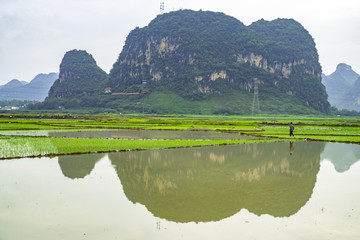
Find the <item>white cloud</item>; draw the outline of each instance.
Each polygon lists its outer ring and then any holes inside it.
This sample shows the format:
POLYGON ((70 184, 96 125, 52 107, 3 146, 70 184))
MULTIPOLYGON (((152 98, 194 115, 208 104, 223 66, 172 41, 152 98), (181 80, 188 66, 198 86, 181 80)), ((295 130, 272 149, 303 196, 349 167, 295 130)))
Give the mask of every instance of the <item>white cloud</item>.
MULTIPOLYGON (((131 1, 115 0, 0 0, 0 85, 5 83, 14 78, 29 81, 38 73, 45 73, 59 70, 59 65, 65 52, 74 49, 83 49, 93 55, 99 66, 108 72, 120 53, 128 33, 137 26, 146 26, 160 11, 160 0, 135 0, 131 1)), ((301 23, 310 33, 314 38, 319 52, 321 64, 325 73, 328 74, 335 70, 336 65, 342 61, 352 66, 354 70, 360 73, 360 61, 358 57, 360 53, 360 1, 356 0, 305 0, 301 1, 287 0, 257 0, 247 1, 225 0, 221 1, 189 0, 164 0, 166 12, 179 9, 208 10, 222 12, 238 19, 247 25, 262 18, 269 20, 280 18, 293 18, 301 23)))

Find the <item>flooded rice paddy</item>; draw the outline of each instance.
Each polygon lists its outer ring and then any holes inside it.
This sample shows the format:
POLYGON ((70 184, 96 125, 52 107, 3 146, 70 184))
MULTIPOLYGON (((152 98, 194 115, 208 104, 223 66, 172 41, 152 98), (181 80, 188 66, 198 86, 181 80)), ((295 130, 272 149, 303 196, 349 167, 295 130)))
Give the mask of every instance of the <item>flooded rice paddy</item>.
POLYGON ((0 240, 25 239, 198 239, 359 239, 360 233, 360 146, 353 144, 307 142, 295 142, 293 143, 266 143, 174 149, 152 150, 103 154, 74 155, 49 158, 26 158, 0 161, 0 240))
POLYGON ((232 133, 209 131, 187 131, 165 130, 124 130, 114 129, 114 130, 74 131, 10 131, 1 131, 1 135, 11 135, 34 136, 64 137, 87 138, 110 138, 133 139, 249 139, 253 137, 243 135, 239 133, 232 133))

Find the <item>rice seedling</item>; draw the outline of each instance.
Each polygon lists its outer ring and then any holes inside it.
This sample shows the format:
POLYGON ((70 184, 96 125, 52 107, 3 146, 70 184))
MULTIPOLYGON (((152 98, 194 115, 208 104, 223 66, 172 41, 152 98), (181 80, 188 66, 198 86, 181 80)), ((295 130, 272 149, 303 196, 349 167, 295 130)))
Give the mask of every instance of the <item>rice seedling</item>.
POLYGON ((296 140, 334 141, 343 142, 360 143, 360 122, 358 118, 291 116, 278 117, 264 116, 253 117, 243 116, 199 116, 142 116, 138 115, 128 116, 114 116, 109 117, 99 116, 87 116, 81 119, 18 119, 11 117, 0 119, 0 158, 53 155, 76 153, 101 152, 135 150, 155 148, 187 147, 194 146, 226 144, 233 144, 270 141, 289 141, 289 128, 288 124, 291 120, 295 125, 295 134, 296 140), (227 140, 222 139, 208 140, 204 139, 198 140, 170 140, 106 139, 92 138, 85 139, 75 138, 8 136, 1 135, 1 131, 8 135, 12 132, 28 130, 34 131, 51 130, 61 131, 70 129, 74 131, 85 130, 124 129, 132 129, 181 130, 198 130, 232 132, 247 134, 262 137, 270 137, 275 139, 267 139, 227 140))
POLYGON ((0 153, 0 158, 13 158, 18 157, 41 156, 67 154, 82 153, 105 152, 120 151, 139 150, 161 148, 171 148, 190 147, 216 145, 262 142, 269 142, 280 141, 277 139, 241 139, 229 140, 225 139, 205 140, 182 140, 178 139, 174 140, 144 139, 119 139, 87 138, 66 138, 34 137, 17 137, 13 138, 0 138, 0 144, 1 148, 0 153))

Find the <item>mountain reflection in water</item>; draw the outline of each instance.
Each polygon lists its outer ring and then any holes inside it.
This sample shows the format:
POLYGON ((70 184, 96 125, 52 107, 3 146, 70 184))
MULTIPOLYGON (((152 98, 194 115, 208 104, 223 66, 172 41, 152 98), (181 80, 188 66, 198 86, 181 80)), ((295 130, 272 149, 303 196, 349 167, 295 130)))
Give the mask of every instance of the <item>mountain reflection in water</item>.
POLYGON ((91 173, 91 172, 94 168, 96 163, 102 158, 106 155, 104 154, 84 154, 80 155, 73 155, 59 156, 58 158, 58 162, 64 176, 73 179, 79 178, 83 178, 91 173))
POLYGON ((360 196, 359 186, 360 180, 359 145, 351 145, 335 143, 297 142, 274 143, 154 150, 105 154, 87 154, 46 158, 28 158, 0 160, 0 239, 35 239, 39 240, 56 239, 87 239, 91 240, 104 239, 234 239, 234 237, 248 239, 348 239, 355 240, 359 238, 360 196), (344 172, 336 172, 335 168, 344 170, 344 172))
POLYGON ((344 172, 350 169, 350 167, 360 159, 360 149, 359 145, 355 144, 347 144, 331 143, 327 143, 324 150, 321 155, 321 159, 327 159, 331 161, 335 168, 337 172, 344 172))
MULTIPOLYGON (((107 154, 122 184, 125 195, 133 203, 143 204, 155 216, 175 222, 201 222, 218 221, 238 213, 241 209, 245 209, 257 215, 267 214, 277 217, 287 217, 297 213, 311 197, 320 165, 320 160, 327 159, 333 163, 337 171, 347 169, 359 159, 359 145, 330 143, 307 142, 269 143, 194 148, 153 150, 113 153, 107 154)), ((82 178, 89 174, 104 154, 91 154, 75 156, 65 156, 57 158, 64 176, 71 178, 82 178)))
POLYGON ((290 156, 288 143, 256 144, 165 150, 158 150, 109 154, 112 163, 115 167, 127 198, 134 203, 140 203, 146 206, 155 216, 176 222, 200 222, 217 221, 233 215, 244 208, 257 215, 268 214, 277 217, 292 216, 310 199, 316 180, 316 176, 320 166, 320 155, 326 143, 300 143, 294 143, 294 151, 290 156))

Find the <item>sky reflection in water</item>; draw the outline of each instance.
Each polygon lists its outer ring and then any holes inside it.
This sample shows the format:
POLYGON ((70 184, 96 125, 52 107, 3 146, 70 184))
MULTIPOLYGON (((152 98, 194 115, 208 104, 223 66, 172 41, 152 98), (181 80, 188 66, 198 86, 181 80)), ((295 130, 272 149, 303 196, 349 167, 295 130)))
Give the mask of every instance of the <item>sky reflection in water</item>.
POLYGON ((329 143, 310 143, 296 142, 291 145, 287 143, 247 144, 243 145, 131 152, 69 156, 54 158, 4 160, 0 162, 0 239, 190 239, 232 239, 240 237, 247 239, 299 239, 357 239, 360 234, 358 226, 360 219, 360 153, 360 145, 329 143))

